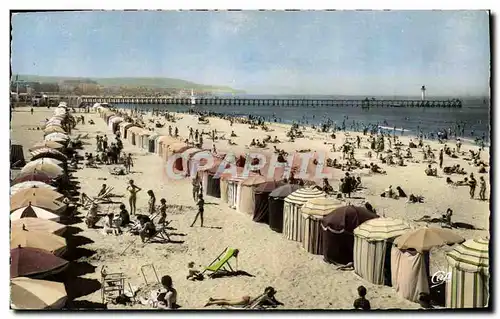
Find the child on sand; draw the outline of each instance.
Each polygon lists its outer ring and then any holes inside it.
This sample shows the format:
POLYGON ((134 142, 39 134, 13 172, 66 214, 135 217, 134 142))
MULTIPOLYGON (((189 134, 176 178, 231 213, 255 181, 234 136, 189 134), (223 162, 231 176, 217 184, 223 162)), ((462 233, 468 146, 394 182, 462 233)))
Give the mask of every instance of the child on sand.
POLYGON ((203 280, 203 276, 199 271, 194 268, 195 263, 192 261, 188 263, 188 275, 186 278, 186 279, 194 281, 197 280, 203 280))

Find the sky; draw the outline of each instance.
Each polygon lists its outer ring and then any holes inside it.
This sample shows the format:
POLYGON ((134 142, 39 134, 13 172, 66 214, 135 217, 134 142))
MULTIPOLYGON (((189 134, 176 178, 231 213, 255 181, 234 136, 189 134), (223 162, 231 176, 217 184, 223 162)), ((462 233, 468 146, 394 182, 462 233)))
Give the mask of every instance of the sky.
POLYGON ((182 11, 145 11, 139 12, 96 11, 92 12, 55 12, 17 13, 12 16, 12 73, 48 76, 102 77, 162 77, 177 78, 204 84, 228 86, 258 94, 400 95, 420 95, 421 85, 427 86, 427 96, 460 95, 489 95, 490 60, 489 17, 486 11, 254 11, 182 11))

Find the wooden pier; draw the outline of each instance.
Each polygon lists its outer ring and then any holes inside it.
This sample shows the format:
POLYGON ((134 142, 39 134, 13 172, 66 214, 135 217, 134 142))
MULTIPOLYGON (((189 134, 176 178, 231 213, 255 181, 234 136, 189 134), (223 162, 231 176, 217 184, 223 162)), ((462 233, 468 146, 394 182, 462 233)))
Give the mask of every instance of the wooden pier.
MULTIPOLYGON (((208 106, 212 105, 223 106, 267 106, 290 107, 353 107, 366 108, 389 107, 405 107, 448 108, 462 108, 462 101, 458 99, 446 100, 390 100, 364 99, 267 99, 241 98, 204 97, 195 99, 195 106, 208 106)), ((160 97, 130 97, 108 96, 81 96, 77 97, 69 97, 70 105, 91 104, 97 103, 120 104, 137 104, 180 105, 191 106, 192 102, 191 98, 160 97)))

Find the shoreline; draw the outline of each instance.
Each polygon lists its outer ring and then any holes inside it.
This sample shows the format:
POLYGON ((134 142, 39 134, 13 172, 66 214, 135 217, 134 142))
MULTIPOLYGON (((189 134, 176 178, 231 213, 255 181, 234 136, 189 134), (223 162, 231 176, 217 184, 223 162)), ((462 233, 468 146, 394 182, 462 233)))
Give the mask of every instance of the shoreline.
MULTIPOLYGON (((189 106, 180 106, 186 110, 184 111, 173 110, 175 111, 169 111, 169 107, 172 109, 180 108, 178 106, 162 105, 159 109, 156 104, 155 107, 146 107, 149 105, 125 104, 112 105, 118 109, 131 110, 135 108, 141 111, 145 111, 149 113, 154 109, 163 112, 182 114, 189 114, 190 108, 189 106)), ((319 126, 324 119, 316 118, 312 124, 310 118, 308 124, 303 123, 303 118, 300 120, 280 118, 283 121, 277 122, 269 121, 269 117, 264 117, 265 124, 278 124, 291 125, 298 122, 300 126, 312 127, 312 125, 319 126)), ((400 122, 396 125, 399 129, 404 128, 404 136, 410 136, 415 139, 419 139, 416 133, 416 128, 408 130, 400 122), (410 134, 407 132, 413 132, 410 134)), ((459 137, 462 141, 470 144, 480 146, 475 143, 476 138, 480 139, 479 135, 473 136, 469 134, 465 134, 459 137)), ((229 111, 225 112, 216 112, 227 116, 242 117, 248 117, 248 115, 253 113, 242 113, 234 114, 229 111)), ((489 146, 491 142, 489 138, 491 132, 491 128, 488 128, 488 134, 486 134, 485 146, 489 146)), ((348 120, 346 123, 346 132, 349 131, 359 133, 363 131, 354 131, 351 129, 347 129, 351 126, 348 122, 352 120, 348 120)), ((199 108, 195 111, 205 111, 209 109, 209 106, 199 108)), ((376 124, 364 121, 359 123, 369 126, 376 124)), ((437 141, 437 137, 432 138, 425 137, 426 140, 437 141)), ((342 119, 338 119, 332 122, 339 124, 342 123, 342 119)), ((422 131, 423 134, 427 135, 434 132, 426 130, 428 131, 422 131)), ((386 126, 383 121, 379 121, 378 126, 386 126)), ((450 141, 456 141, 456 137, 448 139, 450 141)), ((401 136, 399 131, 396 135, 401 136)), ((279 108, 276 110, 283 110, 283 108, 279 108)), ((490 126, 490 122, 487 123, 488 127, 490 126)), ((442 127, 447 126, 443 124, 442 127)))

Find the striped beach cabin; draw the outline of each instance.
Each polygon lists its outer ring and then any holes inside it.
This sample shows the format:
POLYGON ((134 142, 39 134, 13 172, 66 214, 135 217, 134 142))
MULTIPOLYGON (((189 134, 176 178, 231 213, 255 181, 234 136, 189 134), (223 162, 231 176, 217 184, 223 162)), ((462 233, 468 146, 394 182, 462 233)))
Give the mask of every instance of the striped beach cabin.
POLYGON ((302 233, 303 235, 303 248, 307 250, 310 253, 318 255, 322 255, 323 251, 323 246, 321 222, 324 216, 332 212, 339 207, 343 206, 343 203, 336 199, 323 197, 318 197, 309 200, 301 207, 301 223, 303 227, 302 233))
POLYGON ((451 275, 451 279, 446 282, 446 308, 480 308, 488 306, 489 296, 489 241, 485 239, 469 240, 457 246, 445 256, 449 265, 448 271, 451 275))
POLYGON ((393 240, 411 228, 401 220, 386 218, 376 218, 367 221, 357 227, 354 231, 354 249, 353 260, 355 273, 369 282, 380 285, 390 285, 391 271, 390 267, 391 265, 390 260, 392 244, 393 240))

